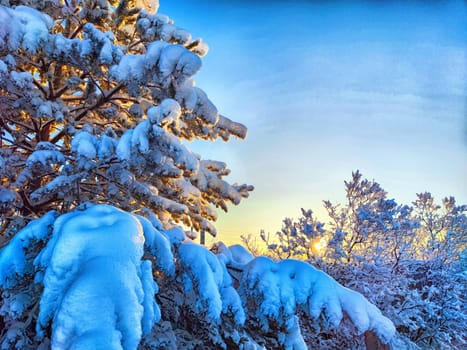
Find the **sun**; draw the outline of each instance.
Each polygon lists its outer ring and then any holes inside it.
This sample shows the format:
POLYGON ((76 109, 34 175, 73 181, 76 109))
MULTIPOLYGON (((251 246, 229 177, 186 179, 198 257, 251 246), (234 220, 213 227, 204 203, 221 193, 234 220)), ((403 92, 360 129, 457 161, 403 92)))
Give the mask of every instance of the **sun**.
POLYGON ((311 243, 312 249, 313 254, 320 256, 324 253, 324 249, 325 249, 327 243, 323 236, 320 238, 314 238, 311 243))

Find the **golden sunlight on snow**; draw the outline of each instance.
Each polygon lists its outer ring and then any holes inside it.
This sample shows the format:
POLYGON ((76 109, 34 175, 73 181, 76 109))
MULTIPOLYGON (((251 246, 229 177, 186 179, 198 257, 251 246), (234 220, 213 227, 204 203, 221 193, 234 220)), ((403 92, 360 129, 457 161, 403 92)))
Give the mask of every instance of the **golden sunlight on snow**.
POLYGON ((150 13, 154 13, 158 10, 159 6, 159 1, 157 0, 137 0, 136 2, 138 7, 141 7, 145 9, 150 13))

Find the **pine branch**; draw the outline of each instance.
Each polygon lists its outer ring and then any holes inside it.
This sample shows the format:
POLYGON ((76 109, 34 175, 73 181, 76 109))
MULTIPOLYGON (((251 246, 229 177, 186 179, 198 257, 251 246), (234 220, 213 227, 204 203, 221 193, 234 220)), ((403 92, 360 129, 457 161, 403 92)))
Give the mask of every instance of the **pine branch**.
MULTIPOLYGON (((79 121, 84 117, 91 111, 100 107, 104 104, 110 101, 111 97, 121 89, 124 85, 123 83, 120 83, 112 89, 106 94, 104 92, 104 95, 94 104, 90 106, 86 107, 83 108, 86 108, 72 119, 75 121, 79 121)), ((65 131, 63 128, 61 131, 50 140, 50 142, 54 144, 58 142, 59 140, 65 136, 65 131)))

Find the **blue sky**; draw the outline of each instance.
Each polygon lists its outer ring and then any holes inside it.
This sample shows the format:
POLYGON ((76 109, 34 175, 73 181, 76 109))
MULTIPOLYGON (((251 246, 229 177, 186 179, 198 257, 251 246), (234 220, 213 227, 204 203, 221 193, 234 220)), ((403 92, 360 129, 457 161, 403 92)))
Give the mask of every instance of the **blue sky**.
POLYGON ((324 219, 321 200, 344 201, 344 180, 349 179, 353 170, 359 169, 365 177, 378 181, 398 202, 409 203, 415 199, 415 193, 429 190, 440 200, 442 196, 453 195, 462 203, 467 203, 467 3, 459 1, 247 1, 161 0, 160 12, 169 15, 180 26, 203 38, 210 45, 210 51, 203 61, 202 71, 195 77, 197 84, 206 91, 221 113, 248 126, 249 134, 245 141, 197 143, 194 148, 205 157, 226 161, 232 171, 231 181, 248 182, 256 187, 251 197, 218 219, 219 239, 229 241, 243 232, 257 234, 262 227, 271 232, 278 230, 284 217, 298 217, 300 207, 312 209, 324 219))

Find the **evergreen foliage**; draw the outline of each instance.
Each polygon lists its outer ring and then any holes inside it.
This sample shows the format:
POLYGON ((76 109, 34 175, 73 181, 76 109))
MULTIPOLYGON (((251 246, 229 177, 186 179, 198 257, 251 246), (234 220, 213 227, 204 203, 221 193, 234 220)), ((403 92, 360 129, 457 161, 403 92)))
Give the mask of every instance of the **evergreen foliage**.
POLYGON ((28 220, 42 215, 51 209, 66 212, 85 202, 108 203, 132 212, 146 208, 157 214, 165 222, 176 220, 197 231, 205 230, 215 235, 216 231, 212 223, 218 217, 214 208, 227 210, 227 203, 237 204, 252 191, 252 186, 231 184, 222 179, 230 173, 224 162, 204 160, 188 149, 184 140, 212 140, 246 136, 246 127, 221 115, 203 91, 194 85, 193 76, 201 68, 201 56, 207 52, 207 45, 175 25, 168 17, 140 9, 134 0, 65 2, 53 1, 19 1, 0 6, 0 107, 1 111, 0 186, 1 234, 7 236, 28 220))

